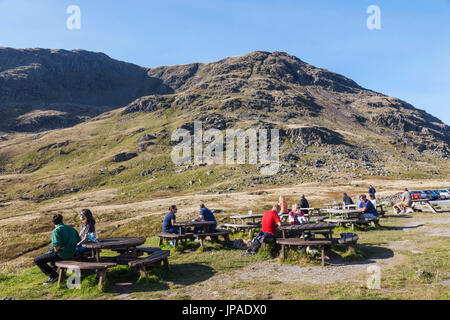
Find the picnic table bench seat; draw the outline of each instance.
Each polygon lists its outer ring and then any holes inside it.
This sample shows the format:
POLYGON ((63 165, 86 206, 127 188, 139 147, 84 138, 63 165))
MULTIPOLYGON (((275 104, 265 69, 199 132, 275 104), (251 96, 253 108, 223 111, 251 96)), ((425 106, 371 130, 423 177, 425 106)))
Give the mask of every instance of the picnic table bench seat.
POLYGON ((163 240, 170 241, 175 240, 175 246, 177 246, 179 239, 184 240, 190 238, 188 239, 193 239, 193 233, 178 234, 165 232, 162 232, 157 235, 160 239, 159 241, 159 245, 160 247, 163 241, 163 240))
POLYGON ((167 270, 169 270, 169 266, 168 257, 170 254, 170 250, 160 250, 154 252, 150 255, 146 257, 133 260, 128 262, 128 266, 138 268, 141 275, 141 276, 146 277, 147 275, 147 267, 157 266, 161 264, 161 262, 163 262, 166 269, 167 270))
POLYGON ((262 227, 261 223, 254 223, 256 224, 250 223, 245 224, 229 223, 224 223, 219 225, 218 224, 218 228, 223 228, 228 230, 230 229, 239 230, 243 229, 244 230, 248 229, 249 235, 250 238, 251 236, 252 230, 255 229, 259 229, 262 227))
POLYGON ((57 261, 55 264, 57 268, 58 276, 58 287, 60 287, 61 281, 67 270, 69 269, 91 270, 95 270, 99 279, 98 286, 101 291, 103 284, 106 278, 106 272, 108 268, 114 267, 118 264, 114 262, 89 262, 70 260, 64 260, 62 261, 57 261))
POLYGON ((322 266, 324 266, 325 262, 325 246, 328 246, 333 244, 333 240, 329 239, 319 239, 321 240, 314 239, 306 240, 299 238, 278 238, 277 240, 276 238, 276 243, 281 245, 281 259, 284 260, 285 258, 285 246, 296 246, 300 247, 307 246, 316 246, 320 248, 321 252, 322 266))
POLYGON ((200 240, 200 243, 202 247, 206 237, 210 237, 213 240, 217 240, 219 236, 222 236, 227 243, 229 242, 229 235, 230 231, 229 230, 217 229, 215 230, 217 231, 211 232, 196 234, 193 235, 194 237, 200 240))

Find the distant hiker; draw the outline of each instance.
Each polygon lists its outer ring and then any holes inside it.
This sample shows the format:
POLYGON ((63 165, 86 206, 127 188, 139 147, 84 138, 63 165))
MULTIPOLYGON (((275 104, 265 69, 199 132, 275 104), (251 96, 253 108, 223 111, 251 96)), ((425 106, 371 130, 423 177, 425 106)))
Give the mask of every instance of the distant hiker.
MULTIPOLYGON (((303 193, 300 200, 300 208, 309 208, 309 204, 303 193)), ((306 210, 301 210, 302 215, 304 215, 308 213, 308 211, 306 210)))
POLYGON ((376 218, 378 215, 378 213, 375 207, 366 197, 366 195, 361 195, 360 197, 361 205, 359 209, 361 211, 364 218, 376 218))
POLYGON ((276 237, 276 225, 281 226, 281 222, 278 214, 281 209, 279 203, 272 206, 272 210, 268 211, 263 214, 262 221, 262 231, 260 231, 252 241, 251 247, 250 247, 245 254, 256 254, 256 253, 265 239, 274 238, 276 237))
POLYGON ((288 206, 288 205, 285 199, 284 200, 284 196, 280 196, 279 199, 279 203, 278 203, 280 207, 280 214, 287 214, 289 213, 288 206))
POLYGON ((56 270, 55 262, 63 260, 68 260, 74 257, 74 252, 75 254, 77 244, 81 240, 79 234, 72 226, 64 225, 62 215, 56 213, 52 218, 52 223, 54 228, 51 234, 51 238, 52 248, 46 253, 39 256, 34 259, 34 263, 38 266, 43 273, 45 274, 50 278, 43 284, 49 284, 57 281, 58 277, 56 270), (50 266, 47 264, 50 263, 50 266))
POLYGON ((97 239, 97 237, 95 229, 95 220, 92 213, 89 209, 83 209, 80 214, 80 219, 82 223, 82 226, 79 235, 81 240, 77 244, 77 253, 81 253, 87 251, 87 249, 83 247, 82 246, 83 243, 90 242, 95 242, 97 239))
POLYGON ((346 206, 354 204, 352 199, 346 194, 348 193, 343 193, 343 202, 346 206))
POLYGON ((177 211, 177 209, 176 205, 173 205, 169 207, 169 212, 164 216, 162 226, 163 232, 173 233, 178 234, 179 232, 179 228, 173 226, 176 222, 176 217, 175 215, 177 211))
POLYGON ((408 188, 405 188, 402 197, 401 201, 393 206, 395 213, 399 214, 403 214, 406 213, 406 209, 412 206, 412 198, 408 188))
MULTIPOLYGON (((208 226, 208 230, 209 232, 213 232, 215 231, 217 226, 215 217, 211 210, 208 209, 204 204, 200 204, 200 213, 199 217, 196 221, 212 221, 215 223, 213 224, 208 226)), ((200 233, 203 229, 203 227, 198 227, 194 228, 194 233, 200 233)))
POLYGON ((368 191, 369 195, 373 195, 374 198, 376 198, 375 194, 376 192, 376 190, 371 184, 370 187, 368 191))

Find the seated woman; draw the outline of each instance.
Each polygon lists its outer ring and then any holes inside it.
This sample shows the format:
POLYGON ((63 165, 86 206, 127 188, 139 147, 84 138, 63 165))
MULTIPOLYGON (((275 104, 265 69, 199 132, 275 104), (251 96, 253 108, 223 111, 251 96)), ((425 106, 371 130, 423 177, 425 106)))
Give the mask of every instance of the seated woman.
POLYGON ((82 246, 83 243, 90 242, 95 242, 97 239, 97 237, 95 229, 95 220, 92 213, 89 209, 83 209, 80 214, 80 219, 82 223, 82 225, 79 236, 80 236, 81 240, 81 241, 77 243, 77 248, 76 248, 78 253, 82 253, 86 251, 87 249, 83 247, 82 246))
POLYGON ((176 205, 172 205, 169 207, 169 211, 165 216, 163 220, 162 226, 163 232, 178 234, 179 234, 179 228, 173 226, 176 222, 176 217, 177 209, 176 205))
POLYGON ((293 204, 292 207, 292 211, 289 212, 289 216, 288 220, 290 224, 300 224, 304 223, 304 215, 301 210, 300 212, 299 205, 300 204, 293 204))
POLYGON ((281 195, 279 198, 279 202, 278 203, 281 209, 279 214, 287 214, 289 213, 287 201, 283 198, 285 197, 281 195))

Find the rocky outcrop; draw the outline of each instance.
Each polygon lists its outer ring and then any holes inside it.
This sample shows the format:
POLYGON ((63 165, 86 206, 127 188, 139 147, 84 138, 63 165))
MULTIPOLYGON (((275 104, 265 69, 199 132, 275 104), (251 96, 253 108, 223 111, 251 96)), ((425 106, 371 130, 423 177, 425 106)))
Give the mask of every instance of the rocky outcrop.
POLYGON ((37 111, 18 117, 13 123, 10 127, 11 130, 21 132, 36 132, 56 129, 63 128, 75 125, 83 121, 81 117, 66 112, 52 111, 37 111))
POLYGON ((312 127, 303 127, 291 129, 283 130, 280 131, 280 135, 288 138, 291 143, 299 143, 305 146, 309 146, 313 145, 317 146, 321 146, 329 144, 343 144, 345 143, 342 135, 325 127, 314 126, 312 127))
POLYGON ((136 153, 124 153, 126 152, 118 154, 113 157, 113 162, 122 162, 127 161, 138 156, 137 155, 136 153))

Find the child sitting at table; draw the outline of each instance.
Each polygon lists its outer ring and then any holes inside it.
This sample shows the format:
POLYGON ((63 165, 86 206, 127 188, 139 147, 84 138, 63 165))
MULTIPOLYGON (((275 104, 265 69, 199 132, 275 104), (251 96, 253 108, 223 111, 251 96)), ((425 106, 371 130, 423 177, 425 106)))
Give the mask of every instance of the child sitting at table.
POLYGON ((291 224, 301 224, 305 222, 303 211, 302 213, 299 209, 299 205, 297 204, 293 204, 292 207, 292 211, 289 212, 288 222, 291 224))

